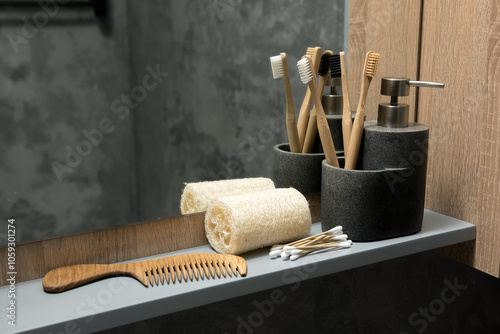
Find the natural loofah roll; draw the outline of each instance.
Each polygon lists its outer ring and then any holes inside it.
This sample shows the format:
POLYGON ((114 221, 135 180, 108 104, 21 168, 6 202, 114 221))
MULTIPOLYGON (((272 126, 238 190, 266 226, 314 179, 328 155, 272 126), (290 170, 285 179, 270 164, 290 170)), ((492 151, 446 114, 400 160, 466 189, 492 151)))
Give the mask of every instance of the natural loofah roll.
POLYGON ((279 243, 284 243, 306 237, 310 232, 312 221, 308 203, 304 196, 294 188, 281 188, 254 192, 240 195, 221 197, 212 201, 207 210, 205 218, 205 232, 210 243, 217 252, 227 254, 238 254, 279 243))
POLYGON ((213 199, 223 196, 237 195, 249 192, 275 188, 274 183, 271 179, 261 177, 257 178, 249 178, 213 181, 208 181, 193 183, 187 183, 181 197, 181 214, 188 214, 206 211, 208 206, 213 199))

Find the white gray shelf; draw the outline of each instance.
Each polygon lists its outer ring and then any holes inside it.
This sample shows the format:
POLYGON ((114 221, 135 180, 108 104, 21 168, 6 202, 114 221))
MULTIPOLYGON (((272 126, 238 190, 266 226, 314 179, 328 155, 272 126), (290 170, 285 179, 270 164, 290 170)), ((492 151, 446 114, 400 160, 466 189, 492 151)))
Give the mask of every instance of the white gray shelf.
MULTIPOLYGON (((5 315, 0 318, 0 333, 89 333, 143 320, 255 292, 274 288, 288 284, 403 256, 453 244, 475 239, 475 225, 427 210, 426 209, 422 229, 419 233, 409 236, 374 242, 362 243, 353 243, 353 248, 326 252, 301 258, 295 261, 271 260, 268 256, 268 249, 242 254, 247 262, 248 272, 246 277, 236 277, 177 283, 163 286, 146 288, 133 278, 123 277, 110 278, 57 294, 48 294, 43 291, 40 279, 16 284, 17 295, 16 304, 17 326, 13 327, 7 324, 5 301, 2 305, 5 315)), ((189 253, 214 253, 214 251, 207 245, 135 260, 140 260, 189 253)), ((1 301, 7 300, 8 287, 4 286, 0 288, 1 301)), ((321 232, 320 223, 313 224, 312 235, 321 232)))

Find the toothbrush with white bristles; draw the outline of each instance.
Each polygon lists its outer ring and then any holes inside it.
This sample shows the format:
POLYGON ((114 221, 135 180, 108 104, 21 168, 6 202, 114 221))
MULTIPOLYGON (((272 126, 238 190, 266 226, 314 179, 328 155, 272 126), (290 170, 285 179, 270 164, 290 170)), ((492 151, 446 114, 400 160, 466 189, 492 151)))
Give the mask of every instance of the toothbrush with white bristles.
POLYGON ((313 70, 311 64, 311 58, 309 55, 305 55, 297 63, 298 68, 301 79, 301 81, 309 86, 316 110, 316 116, 317 126, 326 159, 328 164, 335 167, 339 167, 339 165, 332 137, 326 117, 317 91, 316 74, 313 70))
POLYGON ((286 125, 290 148, 290 152, 301 153, 301 145, 299 141, 299 137, 297 128, 297 124, 295 115, 295 111, 292 94, 289 77, 286 53, 283 52, 279 55, 270 57, 270 61, 273 75, 273 79, 284 78, 284 82, 286 99, 286 125))
MULTIPOLYGON (((311 105, 313 100, 311 90, 308 85, 306 92, 303 102, 299 111, 299 115, 297 125, 299 135, 299 139, 301 147, 301 153, 304 143, 306 134, 310 116, 311 105)), ((308 47, 305 54, 311 57, 312 68, 316 74, 319 69, 320 60, 323 52, 321 47, 308 47)), ((314 76, 315 81, 316 83, 316 76, 314 76)))
MULTIPOLYGON (((310 114, 304 141, 302 149, 302 153, 311 153, 313 150, 313 148, 317 134, 317 124, 316 107, 314 107, 310 114)), ((331 50, 326 50, 321 57, 319 66, 318 71, 319 81, 317 90, 321 98, 326 83, 329 77, 331 76, 330 71, 330 57, 335 56, 331 50)))

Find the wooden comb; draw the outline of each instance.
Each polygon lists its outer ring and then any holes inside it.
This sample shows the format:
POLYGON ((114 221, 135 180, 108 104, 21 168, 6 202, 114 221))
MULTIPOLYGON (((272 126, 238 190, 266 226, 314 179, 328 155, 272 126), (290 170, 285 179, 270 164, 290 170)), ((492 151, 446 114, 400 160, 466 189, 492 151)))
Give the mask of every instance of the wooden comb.
POLYGON ((144 286, 164 284, 164 280, 169 284, 171 279, 174 284, 177 279, 180 283, 184 278, 184 281, 193 280, 193 275, 196 280, 210 277, 214 278, 228 275, 232 277, 232 274, 237 275, 238 270, 241 276, 246 276, 246 261, 241 257, 227 254, 193 253, 137 262, 118 264, 85 264, 65 266, 51 270, 45 276, 42 283, 45 292, 62 292, 102 278, 123 275, 134 277, 141 282, 144 286))

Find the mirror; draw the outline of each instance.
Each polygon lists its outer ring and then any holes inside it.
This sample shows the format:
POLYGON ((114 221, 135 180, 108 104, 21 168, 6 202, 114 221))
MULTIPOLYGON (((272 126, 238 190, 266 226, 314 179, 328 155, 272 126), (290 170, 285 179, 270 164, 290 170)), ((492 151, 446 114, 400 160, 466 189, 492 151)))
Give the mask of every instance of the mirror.
MULTIPOLYGON (((185 182, 261 176, 272 177, 272 146, 287 140, 285 128, 285 99, 283 83, 273 79, 268 58, 286 51, 296 111, 300 108, 306 88, 300 81, 295 64, 309 46, 318 45, 335 52, 346 50, 347 0, 298 2, 293 0, 275 1, 216 0, 198 2, 182 1, 146 2, 145 1, 110 1, 107 17, 99 19, 91 8, 65 7, 56 3, 23 8, 5 7, 1 18, 2 44, 0 62, 2 77, 0 124, 1 133, 0 210, 2 219, 16 218, 18 243, 179 215, 180 196, 185 182)), ((2 246, 6 244, 6 228, 1 237, 2 246)))

